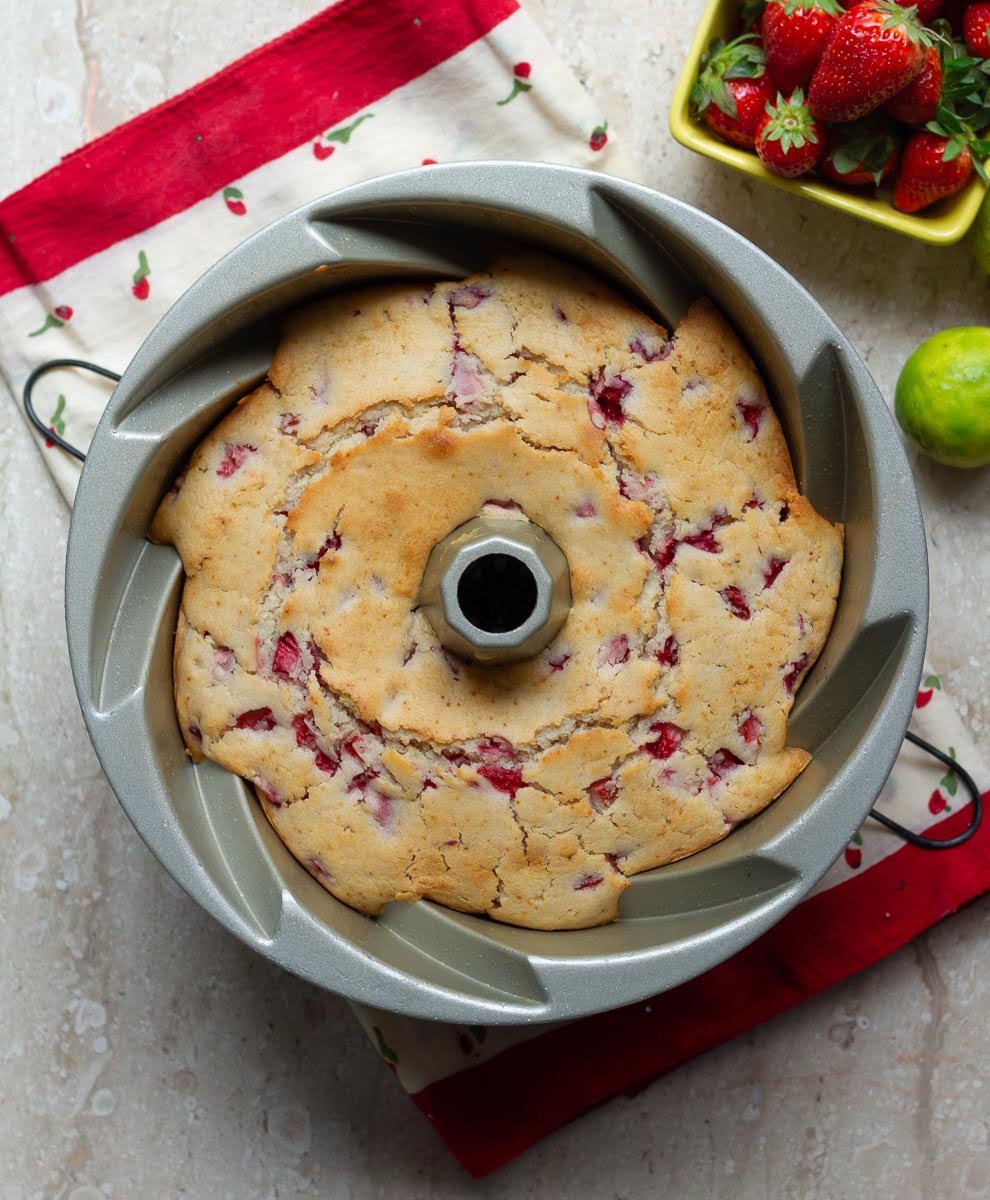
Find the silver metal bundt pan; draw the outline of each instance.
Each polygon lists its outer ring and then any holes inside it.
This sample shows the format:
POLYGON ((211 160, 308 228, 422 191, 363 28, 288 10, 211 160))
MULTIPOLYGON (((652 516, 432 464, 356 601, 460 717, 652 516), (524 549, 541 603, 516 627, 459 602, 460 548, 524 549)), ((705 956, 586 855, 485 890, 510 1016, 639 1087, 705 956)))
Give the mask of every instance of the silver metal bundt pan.
POLYGON ((920 674, 928 620, 924 532, 910 469, 879 391, 839 329, 788 274, 752 245, 708 216, 641 186, 564 167, 499 162, 433 166, 349 187, 278 220, 237 247, 188 290, 148 337, 118 384, 94 438, 77 493, 68 548, 66 595, 69 646, 77 691, 93 744, 120 802, 149 847, 179 884, 228 929, 266 957, 325 988, 376 1007, 448 1021, 519 1024, 568 1018, 629 1003, 683 982, 740 950, 792 908, 838 856, 877 796, 901 745, 920 674), (377 279, 462 277, 481 266, 492 238, 535 244, 595 271, 674 327, 698 292, 711 295, 744 337, 761 367, 791 446, 800 485, 821 513, 847 527, 845 572, 833 632, 794 709, 789 740, 813 753, 811 765, 769 809, 721 843, 685 861, 635 877, 624 897, 618 923, 579 932, 535 932, 449 911, 428 902, 391 905, 379 919, 368 919, 335 900, 293 860, 240 780, 212 763, 192 765, 185 753, 173 707, 171 652, 183 571, 175 551, 144 540, 150 519, 189 451, 234 401, 264 378, 283 311, 334 290, 377 279))

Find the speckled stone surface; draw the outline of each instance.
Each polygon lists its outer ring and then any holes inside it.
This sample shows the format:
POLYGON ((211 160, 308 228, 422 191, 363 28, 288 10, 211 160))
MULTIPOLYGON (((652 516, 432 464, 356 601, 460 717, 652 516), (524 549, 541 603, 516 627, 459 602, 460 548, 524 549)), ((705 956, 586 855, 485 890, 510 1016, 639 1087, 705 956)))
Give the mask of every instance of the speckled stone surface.
MULTIPOLYGON (((269 966, 223 933, 170 882, 134 834, 103 781, 75 706, 62 631, 61 592, 67 513, 10 401, 0 399, 0 1200, 325 1197, 334 1200, 407 1200, 466 1196, 652 1198, 967 1200, 990 1195, 990 900, 980 901, 875 969, 689 1065, 636 1097, 611 1103, 551 1139, 486 1183, 471 1184, 387 1072, 342 1003, 269 966)), ((704 208, 744 233, 793 272, 844 327, 889 397, 902 361, 917 342, 940 327, 989 320, 988 285, 962 249, 929 250, 738 177, 675 146, 666 128, 666 109, 700 9, 699 0, 542 0, 533 10, 642 164, 647 182, 704 208)), ((0 192, 21 185, 64 153, 317 11, 317 0, 288 0, 279 6, 166 0, 156 7, 97 0, 0 0, 5 101, 0 107, 0 192)), ((933 654, 976 739, 990 757, 990 619, 990 471, 961 474, 918 462, 933 565, 933 654)))

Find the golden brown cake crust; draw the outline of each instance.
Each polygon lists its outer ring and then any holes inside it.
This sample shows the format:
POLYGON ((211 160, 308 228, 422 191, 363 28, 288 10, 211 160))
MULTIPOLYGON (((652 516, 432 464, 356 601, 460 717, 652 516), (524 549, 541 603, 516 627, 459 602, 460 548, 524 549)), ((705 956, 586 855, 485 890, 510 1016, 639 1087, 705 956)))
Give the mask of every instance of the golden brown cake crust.
POLYGON ((785 741, 795 691, 829 634, 841 574, 842 536, 797 492, 786 444, 755 367, 733 332, 707 300, 695 304, 673 336, 594 278, 535 252, 510 252, 477 277, 457 283, 387 285, 337 295, 290 316, 267 382, 243 400, 197 448, 185 474, 159 507, 151 537, 177 546, 187 574, 175 650, 176 702, 190 754, 213 759, 253 783, 270 821, 298 860, 340 900, 373 915, 392 899, 427 899, 536 929, 580 928, 613 920, 629 876, 710 846, 777 797, 809 760, 785 741), (494 669, 471 666, 442 649, 415 602, 431 546, 457 526, 485 511, 537 522, 568 556, 574 604, 563 630, 543 653, 523 663, 494 669))

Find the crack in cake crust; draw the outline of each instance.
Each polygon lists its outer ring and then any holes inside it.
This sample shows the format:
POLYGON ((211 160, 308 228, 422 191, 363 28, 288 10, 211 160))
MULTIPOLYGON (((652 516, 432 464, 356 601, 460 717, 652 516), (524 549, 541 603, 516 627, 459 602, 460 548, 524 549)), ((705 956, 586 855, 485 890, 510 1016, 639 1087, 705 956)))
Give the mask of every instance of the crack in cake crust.
POLYGON ((177 545, 188 574, 175 650, 176 707, 191 756, 212 758, 251 781, 274 827, 310 873, 343 900, 371 914, 393 899, 433 898, 449 906, 539 928, 582 927, 613 919, 628 875, 696 852, 769 803, 806 764, 806 753, 786 747, 787 713, 829 630, 841 569, 841 531, 826 524, 796 491, 786 445, 755 369, 732 332, 706 301, 696 304, 672 336, 594 279, 541 255, 508 253, 477 278, 453 284, 385 286, 333 297, 290 317, 267 382, 234 410, 198 448, 177 487, 162 503, 151 536, 177 545), (433 541, 486 508, 544 525, 570 559, 575 604, 564 630, 536 660, 494 672, 461 662, 442 648, 414 604, 419 577, 433 541))

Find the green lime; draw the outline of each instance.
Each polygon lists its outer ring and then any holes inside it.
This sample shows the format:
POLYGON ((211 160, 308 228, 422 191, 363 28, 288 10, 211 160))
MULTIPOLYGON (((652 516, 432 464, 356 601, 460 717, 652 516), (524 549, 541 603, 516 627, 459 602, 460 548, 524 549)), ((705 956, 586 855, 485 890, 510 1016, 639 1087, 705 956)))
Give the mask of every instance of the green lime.
POLYGON ((974 258, 983 271, 990 276, 990 192, 988 192, 973 224, 968 237, 968 244, 974 258))
POLYGON ((896 416, 905 432, 922 451, 941 463, 959 467, 978 467, 990 464, 990 327, 971 326, 948 329, 920 344, 905 364, 897 384, 895 407, 896 416))

